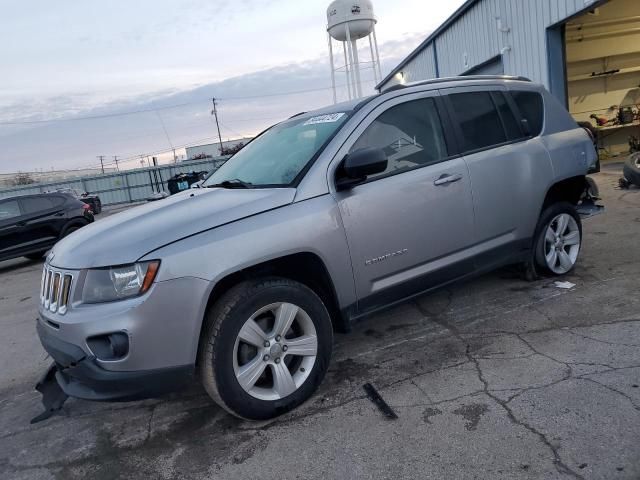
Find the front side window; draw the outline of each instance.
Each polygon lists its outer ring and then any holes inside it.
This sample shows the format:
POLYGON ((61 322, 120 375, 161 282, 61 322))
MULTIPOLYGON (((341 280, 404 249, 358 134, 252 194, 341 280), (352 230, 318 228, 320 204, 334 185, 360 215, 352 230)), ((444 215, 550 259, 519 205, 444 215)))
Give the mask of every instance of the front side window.
POLYGON ((21 215, 19 205, 17 200, 10 200, 8 201, 0 202, 0 221, 2 221, 17 217, 21 215))
POLYGON ((378 117, 367 128, 351 148, 351 152, 364 148, 380 148, 387 154, 388 164, 386 171, 369 177, 370 179, 436 163, 448 156, 446 145, 439 116, 433 99, 428 98, 408 102, 395 106, 387 110, 378 117))
POLYGON ((464 140, 464 151, 472 151, 486 148, 506 142, 506 136, 498 112, 489 92, 472 92, 448 95, 457 121, 461 128, 464 140))
POLYGON ((344 123, 348 117, 347 112, 340 112, 308 117, 297 117, 277 125, 268 130, 244 147, 215 172, 204 182, 203 187, 212 187, 222 185, 228 182, 248 188, 265 187, 280 187, 291 186, 305 168, 324 147, 328 141, 344 123))
POLYGON ((528 91, 512 91, 511 94, 523 118, 527 120, 530 128, 531 136, 535 137, 540 135, 543 127, 544 115, 544 107, 542 97, 538 92, 528 91))

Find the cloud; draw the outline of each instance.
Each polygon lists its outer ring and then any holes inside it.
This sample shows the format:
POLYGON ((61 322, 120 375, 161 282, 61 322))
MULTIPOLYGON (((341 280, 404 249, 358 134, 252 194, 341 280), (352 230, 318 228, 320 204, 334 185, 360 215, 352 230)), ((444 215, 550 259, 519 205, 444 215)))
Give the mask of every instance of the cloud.
MULTIPOLYGON (((1 148, 0 153, 0 172, 43 168, 73 168, 95 165, 97 155, 118 155, 121 159, 168 150, 173 147, 214 141, 217 134, 210 114, 212 97, 218 98, 223 137, 232 138, 256 133, 270 125, 293 114, 318 108, 331 103, 329 64, 327 56, 270 68, 183 90, 164 90, 115 99, 89 95, 58 95, 35 101, 13 101, 0 106, 0 123, 14 121, 34 121, 53 118, 65 120, 51 123, 13 126, 0 125, 1 148), (131 111, 141 111, 134 115, 114 116, 131 111), (88 120, 78 119, 86 116, 105 117, 88 120), (286 96, 279 93, 297 91, 303 92, 286 96), (165 135, 161 122, 166 126, 170 138, 165 135)), ((413 34, 382 44, 383 72, 388 71, 424 38, 426 34, 413 34)), ((374 85, 372 70, 362 72, 366 90, 372 94, 374 85)), ((345 80, 338 78, 340 97, 346 99, 345 80)), ((362 56, 368 56, 365 48, 362 56)))

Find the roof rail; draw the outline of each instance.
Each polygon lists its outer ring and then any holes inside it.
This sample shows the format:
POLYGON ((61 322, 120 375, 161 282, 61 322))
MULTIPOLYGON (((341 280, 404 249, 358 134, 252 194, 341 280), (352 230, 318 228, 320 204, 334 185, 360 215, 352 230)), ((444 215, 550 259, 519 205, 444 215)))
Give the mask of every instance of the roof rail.
POLYGON ((405 84, 397 84, 381 91, 380 93, 386 93, 411 87, 436 84, 450 82, 459 82, 473 80, 506 80, 532 82, 529 78, 522 76, 494 75, 471 75, 467 76, 461 76, 437 78, 421 81, 413 82, 405 84))

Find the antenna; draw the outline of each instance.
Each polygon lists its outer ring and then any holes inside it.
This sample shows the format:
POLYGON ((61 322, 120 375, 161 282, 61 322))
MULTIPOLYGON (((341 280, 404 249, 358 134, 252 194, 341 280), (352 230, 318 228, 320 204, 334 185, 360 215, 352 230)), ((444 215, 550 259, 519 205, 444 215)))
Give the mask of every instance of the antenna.
POLYGON ((373 6, 371 0, 335 0, 329 6, 327 12, 327 28, 334 104, 338 102, 336 87, 336 73, 342 73, 346 75, 349 100, 363 97, 361 74, 361 68, 372 68, 376 85, 382 79, 379 52, 375 28, 377 20, 374 14, 373 6), (357 41, 364 38, 368 38, 371 61, 360 62, 357 41), (334 39, 343 44, 344 60, 344 65, 336 67, 333 44, 334 39))

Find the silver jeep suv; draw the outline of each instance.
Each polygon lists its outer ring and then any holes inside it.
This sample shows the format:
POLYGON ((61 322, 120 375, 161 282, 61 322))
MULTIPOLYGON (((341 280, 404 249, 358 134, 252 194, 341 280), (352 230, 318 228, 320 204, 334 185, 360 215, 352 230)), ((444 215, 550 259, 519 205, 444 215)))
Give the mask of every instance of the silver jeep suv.
POLYGON ((232 414, 249 419, 266 419, 290 410, 308 398, 320 384, 330 363, 333 329, 347 330, 355 319, 434 288, 509 264, 526 264, 526 271, 562 276, 575 266, 582 240, 580 213, 595 213, 586 175, 598 156, 588 135, 543 87, 516 77, 471 77, 435 80, 395 88, 369 98, 297 115, 263 132, 197 188, 104 219, 69 236, 55 246, 44 266, 37 330, 43 345, 55 362, 38 385, 50 415, 69 396, 92 400, 134 399, 177 389, 197 375, 212 398, 232 414))

